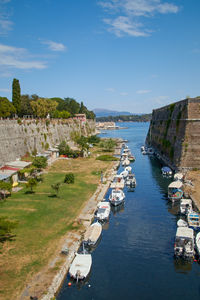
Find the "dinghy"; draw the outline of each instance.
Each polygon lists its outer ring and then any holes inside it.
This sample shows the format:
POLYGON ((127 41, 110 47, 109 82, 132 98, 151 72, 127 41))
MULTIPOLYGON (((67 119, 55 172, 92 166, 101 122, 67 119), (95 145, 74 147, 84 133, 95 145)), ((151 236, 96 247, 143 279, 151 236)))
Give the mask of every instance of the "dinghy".
POLYGON ((169 167, 165 166, 161 168, 162 175, 165 176, 172 176, 172 171, 169 167))
POLYGON ((89 246, 94 246, 97 242, 101 235, 102 231, 102 225, 98 222, 94 222, 96 223, 91 224, 89 228, 87 230, 84 236, 84 238, 83 242, 89 246))
POLYGON ((90 271, 92 263, 92 258, 91 254, 80 254, 76 253, 76 255, 70 267, 69 271, 70 277, 78 281, 78 280, 82 280, 86 278, 90 271))

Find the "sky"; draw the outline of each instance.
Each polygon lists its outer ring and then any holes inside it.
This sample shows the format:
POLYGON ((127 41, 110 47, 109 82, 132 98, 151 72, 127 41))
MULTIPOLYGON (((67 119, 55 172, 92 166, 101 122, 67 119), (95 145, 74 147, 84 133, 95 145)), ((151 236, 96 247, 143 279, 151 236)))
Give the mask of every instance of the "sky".
POLYGON ((14 77, 19 80, 22 94, 36 94, 42 97, 70 97, 83 102, 89 109, 102 108, 135 113, 149 113, 154 109, 188 97, 200 96, 200 0, 194 0, 0 0, 0 96, 12 100, 12 82, 14 77))

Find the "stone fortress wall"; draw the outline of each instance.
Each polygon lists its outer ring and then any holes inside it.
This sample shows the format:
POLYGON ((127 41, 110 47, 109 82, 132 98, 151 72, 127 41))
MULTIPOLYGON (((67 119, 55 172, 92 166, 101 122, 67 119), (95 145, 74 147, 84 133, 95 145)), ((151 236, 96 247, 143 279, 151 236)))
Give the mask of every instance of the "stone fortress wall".
POLYGON ((77 120, 69 119, 65 120, 49 119, 43 119, 39 120, 31 119, 27 119, 15 120, 8 119, 4 120, 0 120, 0 166, 7 162, 12 161, 24 155, 28 152, 31 153, 35 150, 40 153, 44 152, 49 147, 53 147, 57 144, 64 140, 69 143, 71 142, 72 138, 71 138, 74 133, 79 133, 86 135, 95 134, 95 121, 91 120, 87 120, 85 123, 81 121, 77 120))
POLYGON ((151 122, 146 140, 147 144, 152 146, 164 159, 165 162, 174 169, 187 169, 200 168, 200 96, 195 98, 189 98, 166 106, 155 110, 153 110, 151 122))

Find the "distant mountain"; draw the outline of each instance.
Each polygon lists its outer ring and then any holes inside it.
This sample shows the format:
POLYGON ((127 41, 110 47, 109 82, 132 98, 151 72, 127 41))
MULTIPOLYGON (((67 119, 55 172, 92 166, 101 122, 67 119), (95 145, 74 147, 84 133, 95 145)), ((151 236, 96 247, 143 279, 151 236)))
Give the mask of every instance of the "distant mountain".
POLYGON ((127 115, 133 115, 132 113, 124 111, 115 111, 106 109, 96 108, 97 109, 93 109, 94 114, 95 112, 96 117, 105 117, 112 116, 127 115))

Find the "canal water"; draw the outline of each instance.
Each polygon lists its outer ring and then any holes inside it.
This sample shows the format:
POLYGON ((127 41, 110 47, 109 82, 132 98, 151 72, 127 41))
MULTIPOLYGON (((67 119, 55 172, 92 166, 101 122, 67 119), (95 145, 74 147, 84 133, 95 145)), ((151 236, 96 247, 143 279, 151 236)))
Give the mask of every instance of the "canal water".
MULTIPOLYGON (((167 187, 171 180, 162 177, 160 169, 162 167, 156 158, 142 155, 140 149, 144 143, 149 124, 147 123, 121 123, 118 125, 129 127, 126 129, 109 131, 101 137, 120 137, 129 141, 128 145, 132 152, 136 157, 136 162, 131 164, 135 174, 137 182, 137 186, 134 192, 130 192, 125 187, 124 191, 126 196, 124 206, 114 210, 112 210, 109 222, 104 228, 101 240, 98 246, 92 253, 92 267, 90 275, 86 282, 68 287, 69 277, 67 277, 56 299, 59 300, 102 300, 107 299, 112 300, 130 299, 139 300, 164 299, 168 300, 179 299, 183 300, 192 299, 200 299, 200 265, 197 263, 185 263, 175 260, 173 256, 173 249, 178 210, 178 206, 172 206, 167 199, 167 187)), ((110 193, 110 189, 105 197, 108 199, 110 193)), ((120 167, 119 172, 124 168, 120 167)))

